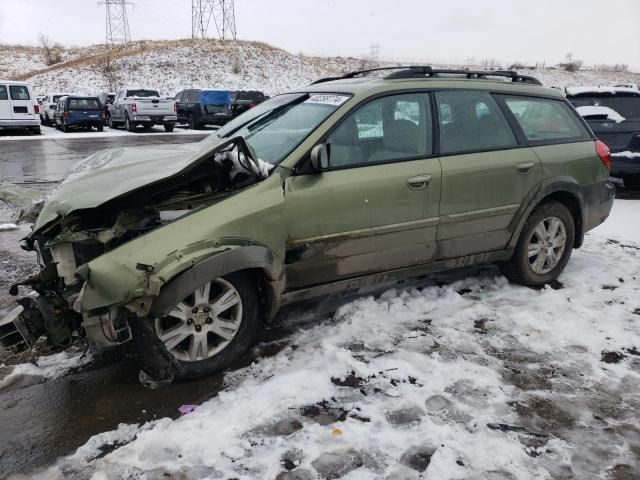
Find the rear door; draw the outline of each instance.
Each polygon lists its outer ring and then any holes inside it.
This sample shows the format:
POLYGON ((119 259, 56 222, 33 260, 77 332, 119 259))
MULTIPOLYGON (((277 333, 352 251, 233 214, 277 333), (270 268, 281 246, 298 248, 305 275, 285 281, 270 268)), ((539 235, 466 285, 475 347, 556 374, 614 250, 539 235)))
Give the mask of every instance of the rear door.
POLYGON ((285 187, 286 216, 289 233, 286 259, 287 283, 291 289, 426 263, 434 257, 440 195, 441 175, 440 161, 433 154, 431 105, 429 93, 411 93, 381 97, 358 107, 344 118, 325 140, 330 147, 329 169, 320 173, 311 173, 288 177, 285 187))
POLYGON ((439 123, 439 141, 442 170, 442 194, 440 210, 440 224, 437 237, 439 259, 451 258, 505 248, 511 234, 510 226, 516 213, 529 195, 537 189, 542 177, 541 162, 532 150, 517 140, 515 134, 496 100, 489 92, 476 90, 457 90, 435 92, 439 123))
POLYGON ((26 85, 8 85, 10 102, 11 104, 11 115, 14 120, 32 120, 35 118, 34 111, 34 99, 32 99, 29 89, 26 85))
POLYGON ((7 120, 12 118, 8 87, 5 85, 0 84, 0 120, 7 120))

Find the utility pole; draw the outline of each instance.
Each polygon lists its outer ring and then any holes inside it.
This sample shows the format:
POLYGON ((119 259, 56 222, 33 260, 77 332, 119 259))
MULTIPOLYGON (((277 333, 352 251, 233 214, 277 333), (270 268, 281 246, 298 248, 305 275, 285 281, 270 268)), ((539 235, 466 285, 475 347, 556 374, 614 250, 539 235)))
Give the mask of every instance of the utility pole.
POLYGON ((369 54, 370 60, 374 66, 375 67, 377 67, 379 58, 379 51, 380 47, 378 43, 370 45, 370 52, 369 54))
POLYGON ((235 19, 234 0, 192 0, 192 38, 208 38, 208 29, 212 19, 213 19, 219 38, 223 40, 229 38, 236 39, 236 26, 235 19))
POLYGON ((133 4, 126 0, 102 0, 98 5, 105 5, 105 39, 107 44, 125 44, 130 43, 131 39, 126 7, 133 4))

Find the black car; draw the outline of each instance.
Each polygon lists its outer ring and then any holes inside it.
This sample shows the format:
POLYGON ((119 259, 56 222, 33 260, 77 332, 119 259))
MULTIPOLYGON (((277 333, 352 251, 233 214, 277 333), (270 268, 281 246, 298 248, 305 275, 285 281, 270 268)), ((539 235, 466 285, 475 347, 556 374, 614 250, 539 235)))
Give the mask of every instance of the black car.
POLYGON ((112 104, 115 97, 115 93, 111 92, 102 92, 98 97, 100 101, 104 108, 104 120, 105 124, 107 123, 109 114, 109 105, 112 104))
POLYGON ((233 118, 232 111, 231 92, 227 90, 199 89, 189 89, 179 92, 175 97, 176 110, 179 123, 187 123, 190 129, 198 129, 205 125, 223 125, 233 118))
POLYGON ((248 91, 240 90, 238 91, 233 91, 231 100, 232 106, 231 105, 233 117, 237 116, 252 108, 268 99, 262 91, 248 91))
POLYGON ((582 87, 568 88, 566 92, 568 100, 576 107, 598 138, 607 144, 612 153, 612 160, 611 177, 622 178, 626 187, 640 190, 640 90, 627 86, 621 87, 582 87))

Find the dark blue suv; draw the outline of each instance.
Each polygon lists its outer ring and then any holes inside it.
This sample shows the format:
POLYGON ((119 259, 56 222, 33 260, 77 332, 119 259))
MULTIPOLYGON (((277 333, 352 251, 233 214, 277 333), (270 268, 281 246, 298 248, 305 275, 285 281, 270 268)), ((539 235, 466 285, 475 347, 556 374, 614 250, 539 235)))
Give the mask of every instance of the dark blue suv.
POLYGON ((54 119, 55 127, 66 132, 73 128, 89 130, 94 127, 99 131, 103 131, 104 113, 104 109, 98 97, 65 96, 59 99, 54 115, 54 119))
POLYGON ((175 99, 178 122, 183 123, 187 123, 190 129, 198 129, 205 125, 223 125, 229 121, 232 117, 232 111, 231 92, 224 90, 198 89, 190 89, 182 91, 176 95, 175 99))

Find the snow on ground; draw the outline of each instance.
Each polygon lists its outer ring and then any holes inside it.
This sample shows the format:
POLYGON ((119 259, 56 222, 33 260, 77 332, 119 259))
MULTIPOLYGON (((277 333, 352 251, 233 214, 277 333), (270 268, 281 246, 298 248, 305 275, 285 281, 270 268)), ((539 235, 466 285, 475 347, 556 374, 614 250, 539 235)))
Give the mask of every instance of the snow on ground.
MULTIPOLYGON (((159 90, 164 95, 174 95, 185 88, 259 89, 272 96, 300 87, 320 78, 338 75, 370 66, 365 60, 349 57, 314 57, 293 54, 260 42, 205 40, 179 40, 175 41, 138 41, 112 53, 110 59, 112 73, 104 73, 108 56, 104 45, 63 50, 64 63, 47 68, 43 65, 41 53, 37 49, 25 47, 0 47, 0 78, 5 70, 6 76, 19 75, 26 77, 33 85, 37 94, 45 94, 52 91, 74 91, 84 94, 96 94, 114 89, 114 85, 136 84, 159 90)), ((585 70, 573 73, 554 68, 520 69, 521 73, 537 77, 547 86, 562 88, 569 86, 600 85, 606 86, 623 84, 640 85, 640 74, 629 72, 606 72, 585 70)), ((380 65, 412 64, 431 64, 435 67, 452 68, 487 69, 479 65, 434 64, 428 61, 409 61, 398 60, 381 62, 380 65)))
POLYGON ((640 467, 640 296, 640 228, 637 221, 638 201, 617 201, 610 220, 587 236, 583 247, 576 251, 557 283, 537 291, 508 283, 493 266, 431 276, 416 283, 400 284, 378 296, 365 296, 341 307, 333 317, 314 323, 300 323, 281 353, 225 375, 226 390, 176 421, 166 418, 143 425, 121 425, 117 431, 97 435, 74 453, 34 478, 126 478, 351 479, 549 479, 638 478, 640 467))
POLYGON ((79 368, 89 363, 93 358, 93 354, 89 353, 85 353, 76 349, 71 349, 65 351, 50 355, 41 356, 33 360, 33 363, 24 363, 13 366, 0 365, 0 369, 6 370, 0 379, 0 391, 6 389, 19 382, 24 382, 26 378, 26 383, 31 384, 43 382, 47 380, 62 376, 74 369, 79 368))
POLYGON ((123 129, 112 129, 108 127, 104 127, 103 133, 96 130, 86 131, 72 131, 65 133, 52 127, 41 126, 41 135, 22 135, 0 136, 0 142, 5 141, 32 140, 70 138, 94 138, 135 135, 140 136, 151 135, 155 136, 166 135, 203 135, 211 132, 213 130, 191 130, 178 127, 172 132, 165 132, 162 126, 153 127, 147 131, 140 129, 135 132, 129 132, 123 129))

